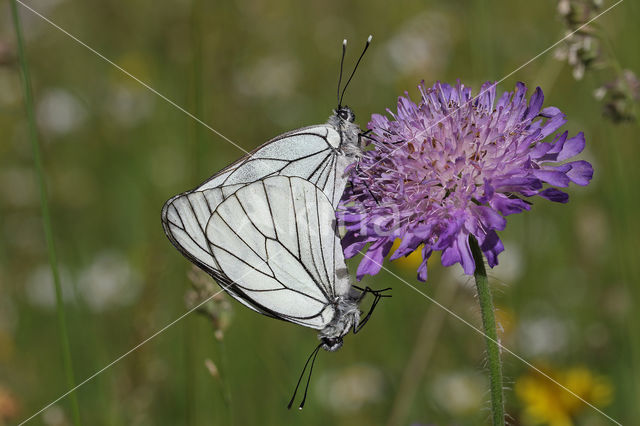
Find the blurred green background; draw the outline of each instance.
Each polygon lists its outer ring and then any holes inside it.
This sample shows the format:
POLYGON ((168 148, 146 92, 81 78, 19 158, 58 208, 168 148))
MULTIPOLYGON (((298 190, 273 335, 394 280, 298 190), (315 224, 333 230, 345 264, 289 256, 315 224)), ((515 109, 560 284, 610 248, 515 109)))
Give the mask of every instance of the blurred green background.
MULTIPOLYGON (((334 105, 341 40, 349 38, 348 70, 369 33, 375 40, 345 98, 364 128, 371 113, 383 113, 406 90, 416 99, 418 81, 461 81, 476 88, 486 80, 498 80, 561 38, 567 30, 558 15, 556 2, 472 1, 352 1, 299 2, 294 0, 214 2, 200 0, 83 2, 68 0, 30 0, 29 5, 248 150, 288 129, 325 121, 334 105)), ((82 381, 187 311, 184 294, 191 288, 190 265, 164 237, 159 211, 167 198, 194 186, 240 156, 241 152, 30 12, 20 7, 31 74, 76 381, 82 381)), ((486 424, 490 414, 484 366, 484 341, 479 335, 386 272, 362 281, 373 288, 393 286, 393 299, 385 299, 362 334, 347 337, 340 352, 319 354, 305 410, 285 410, 304 361, 316 343, 314 331, 259 316, 235 303, 222 340, 216 338, 210 320, 194 312, 77 390, 83 425, 326 425, 486 424)), ((570 187, 571 201, 564 206, 537 199, 531 213, 512 216, 501 235, 507 246, 492 277, 505 345, 626 425, 640 420, 640 318, 636 308, 640 296, 638 254, 640 201, 636 185, 640 183, 638 124, 614 124, 603 119, 593 91, 609 77, 605 70, 589 72, 578 82, 552 50, 504 81, 498 90, 512 90, 516 80, 544 88, 547 106, 556 105, 568 115, 570 133, 584 131, 588 142, 584 157, 595 165, 594 181, 586 188, 570 187)), ((52 281, 49 268, 16 54, 15 34, 6 1, 0 7, 0 422, 17 424, 66 391, 52 281)), ((533 374, 522 362, 504 353, 507 404, 512 424, 607 425, 611 422, 558 387, 533 374)), ((411 260, 389 264, 392 270, 472 323, 480 324, 473 288, 458 268, 442 268, 434 257, 428 283, 418 283, 411 260)), ((627 0, 599 20, 616 57, 626 67, 640 71, 639 36, 640 4, 627 0)), ((68 397, 52 406, 29 424, 66 425, 72 422, 68 397)))

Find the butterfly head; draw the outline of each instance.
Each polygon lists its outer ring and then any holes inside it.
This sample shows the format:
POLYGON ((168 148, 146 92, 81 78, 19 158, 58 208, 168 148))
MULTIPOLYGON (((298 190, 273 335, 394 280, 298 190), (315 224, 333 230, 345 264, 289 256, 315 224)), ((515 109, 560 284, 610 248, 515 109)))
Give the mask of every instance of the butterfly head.
POLYGON ((342 337, 335 337, 331 338, 327 337, 323 337, 321 340, 321 348, 327 351, 332 352, 336 351, 341 348, 343 344, 343 340, 342 337))
POLYGON ((355 122, 355 115, 352 109, 347 106, 338 106, 333 112, 333 114, 329 117, 328 124, 332 126, 340 135, 340 150, 349 157, 358 156, 361 151, 359 144, 361 130, 355 122))
POLYGON ((355 114, 351 108, 347 106, 338 106, 334 112, 335 115, 341 122, 346 123, 354 123, 355 119, 355 114))

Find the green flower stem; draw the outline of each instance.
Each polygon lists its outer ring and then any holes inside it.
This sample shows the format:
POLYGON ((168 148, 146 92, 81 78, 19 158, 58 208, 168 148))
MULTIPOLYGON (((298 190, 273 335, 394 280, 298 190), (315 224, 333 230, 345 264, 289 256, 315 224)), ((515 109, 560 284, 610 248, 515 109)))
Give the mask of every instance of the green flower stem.
POLYGON ((490 291, 482 252, 475 237, 471 235, 469 239, 470 246, 476 267, 474 275, 480 307, 487 348, 488 367, 490 376, 490 388, 493 425, 505 425, 504 419, 505 417, 503 393, 503 386, 502 367, 500 357, 500 350, 498 341, 492 296, 490 291))
MULTIPOLYGON (((19 61, 22 78, 26 112, 29 130, 29 137, 31 142, 35 167, 39 186, 41 211, 49 260, 54 283, 55 291, 60 341, 65 374, 69 388, 75 387, 75 382, 70 348, 60 279, 57 264, 57 258, 54 241, 40 150, 36 126, 31 86, 27 61, 25 53, 20 20, 15 0, 10 0, 11 10, 16 36, 19 61)), ((75 426, 81 425, 78 401, 75 393, 71 393, 70 398, 73 420, 75 426)))

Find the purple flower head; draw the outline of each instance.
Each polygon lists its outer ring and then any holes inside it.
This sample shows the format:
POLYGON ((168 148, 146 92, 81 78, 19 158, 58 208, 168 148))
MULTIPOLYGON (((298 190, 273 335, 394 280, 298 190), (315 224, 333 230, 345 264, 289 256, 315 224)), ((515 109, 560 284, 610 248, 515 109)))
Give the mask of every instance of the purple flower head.
POLYGON ((497 256, 504 248, 496 232, 505 228, 507 215, 531 209, 528 197, 537 196, 563 203, 568 202, 568 194, 556 188, 568 186, 570 182, 587 186, 593 175, 592 165, 585 161, 565 161, 580 153, 586 145, 583 132, 569 138, 567 132, 557 134, 547 142, 543 141, 565 124, 565 115, 555 107, 542 108, 544 94, 538 87, 527 102, 525 85, 519 82, 514 91, 504 93, 497 100, 495 83, 484 83, 478 96, 472 98, 471 89, 459 83, 455 87, 439 82, 427 90, 423 82, 418 86, 422 98, 417 105, 406 94, 398 99, 397 114, 387 110, 390 117, 374 114, 368 127, 372 132, 370 147, 364 154, 341 201, 338 216, 347 229, 343 244, 346 257, 352 257, 369 245, 357 271, 358 279, 378 272, 395 239, 401 238, 400 244, 391 256, 391 261, 421 248, 423 261, 418 270, 418 280, 425 281, 427 277, 427 260, 434 251, 442 251, 442 265, 461 264, 466 274, 473 274, 475 266, 469 245, 469 235, 475 236, 490 266, 498 264, 497 256))

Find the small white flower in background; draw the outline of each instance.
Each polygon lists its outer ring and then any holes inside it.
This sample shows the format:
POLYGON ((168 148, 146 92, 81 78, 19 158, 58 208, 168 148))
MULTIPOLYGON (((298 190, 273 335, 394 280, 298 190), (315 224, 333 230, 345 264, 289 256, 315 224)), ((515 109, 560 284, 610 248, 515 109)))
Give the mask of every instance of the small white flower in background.
POLYGON ((91 264, 81 271, 78 281, 78 290, 89 307, 92 311, 100 312, 110 308, 125 306, 132 304, 138 297, 141 287, 139 272, 133 268, 125 257, 121 253, 106 251, 97 255, 91 264))
POLYGON ((152 115, 155 104, 155 99, 148 92, 141 89, 129 87, 125 85, 120 85, 113 88, 110 92, 106 102, 107 113, 114 119, 116 123, 125 127, 133 127, 141 123, 152 115))
POLYGON ((554 54, 556 59, 567 62, 572 68, 572 75, 577 80, 581 80, 584 76, 586 69, 590 67, 599 59, 600 53, 600 45, 598 40, 594 37, 588 34, 577 33, 573 34, 566 39, 565 44, 558 47, 554 54))
MULTIPOLYGON (((23 7, 18 7, 18 11, 21 20, 24 39, 27 43, 33 40, 40 38, 49 37, 47 41, 48 46, 51 46, 52 41, 50 36, 51 34, 51 25, 31 11, 27 10, 23 7)), ((55 8, 67 0, 39 0, 36 7, 38 12, 45 16, 51 16, 55 8)), ((8 12, 2 17, 6 20, 4 28, 11 28, 7 26, 10 20, 8 12)))
POLYGON ((475 283, 473 282, 473 278, 465 274, 463 269, 460 264, 454 264, 454 265, 447 267, 444 272, 448 279, 459 285, 464 288, 475 289, 475 283))
POLYGON ((545 315, 544 317, 524 319, 520 322, 517 333, 518 345, 523 354, 531 357, 546 356, 560 352, 567 346, 568 332, 566 324, 560 320, 551 316, 545 315))
POLYGON ((85 120, 87 116, 86 110, 77 98, 67 90, 58 88, 53 88, 45 91, 40 98, 36 107, 37 119, 40 129, 54 136, 62 136, 67 134, 78 128, 85 120))
POLYGON ((431 74, 440 71, 448 61, 448 54, 451 41, 451 28, 447 15, 436 12, 430 12, 413 17, 401 26, 402 30, 392 37, 386 44, 386 51, 397 70, 406 75, 417 74, 431 74))
MULTIPOLYGON (((56 305, 56 299, 54 283, 51 269, 48 263, 44 263, 35 267, 27 278, 25 285, 25 290, 27 299, 31 305, 45 309, 54 309, 56 305)), ((62 299, 66 304, 74 300, 74 293, 69 272, 63 265, 58 267, 60 277, 62 293, 62 299)))
POLYGON ((555 50, 555 57, 562 61, 566 61, 572 68, 573 77, 577 80, 582 79, 586 70, 593 68, 596 64, 602 60, 602 55, 599 37, 593 29, 587 25, 591 19, 595 17, 602 7, 602 1, 598 0, 559 0, 557 9, 559 14, 567 28, 566 35, 569 37, 555 50))
POLYGON ((493 278, 503 284, 510 285, 515 283, 524 273, 525 269, 524 260, 521 249, 516 242, 505 240, 503 242, 505 249, 500 258, 498 265, 488 270, 489 278, 493 278))
POLYGON ((481 373, 473 372, 457 372, 438 376, 431 385, 431 393, 438 404, 450 413, 457 415, 467 414, 478 411, 485 403, 486 391, 487 385, 486 380, 481 373))
POLYGON ((45 410, 42 415, 42 422, 47 426, 66 426, 70 424, 69 420, 66 415, 64 411, 60 405, 53 405, 45 410))
POLYGON ((317 379, 317 388, 321 403, 336 412, 355 412, 362 408, 365 404, 374 403, 383 399, 384 378, 381 372, 374 367, 362 364, 347 367, 338 371, 327 372, 317 379))

